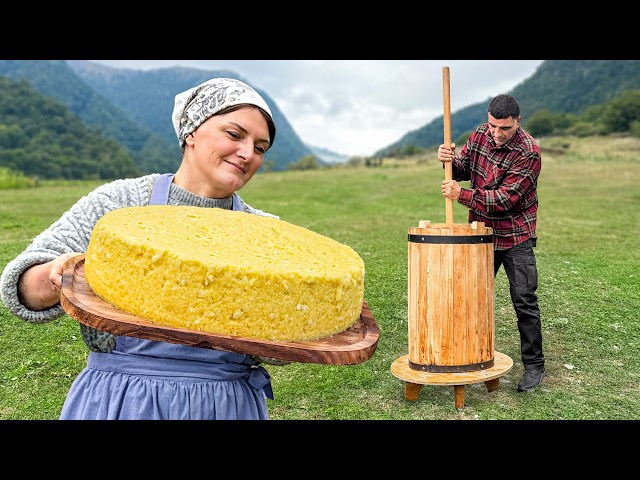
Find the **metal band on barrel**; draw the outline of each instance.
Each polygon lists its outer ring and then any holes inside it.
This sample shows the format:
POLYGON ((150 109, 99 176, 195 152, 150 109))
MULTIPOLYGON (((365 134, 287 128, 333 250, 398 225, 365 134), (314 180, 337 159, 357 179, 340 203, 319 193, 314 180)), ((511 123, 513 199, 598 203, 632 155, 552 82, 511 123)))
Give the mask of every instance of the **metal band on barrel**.
POLYGON ((470 244, 493 243, 493 235, 470 235, 456 236, 434 235, 426 235, 408 234, 408 241, 414 243, 448 244, 470 244))
POLYGON ((425 372, 438 373, 459 373, 464 372, 485 370, 494 366, 494 358, 492 358, 488 361, 474 364, 460 365, 433 365, 435 364, 426 365, 418 364, 411 361, 408 362, 411 369, 425 372))

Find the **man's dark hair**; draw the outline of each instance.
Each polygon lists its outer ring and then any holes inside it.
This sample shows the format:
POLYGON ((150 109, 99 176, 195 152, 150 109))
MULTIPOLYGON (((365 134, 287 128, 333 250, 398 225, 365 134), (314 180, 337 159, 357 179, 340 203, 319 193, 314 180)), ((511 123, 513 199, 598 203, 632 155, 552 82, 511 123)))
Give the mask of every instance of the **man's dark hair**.
POLYGON ((513 96, 505 94, 500 94, 493 98, 490 102, 488 109, 489 114, 497 119, 505 119, 510 117, 517 119, 520 114, 520 108, 518 103, 513 96))

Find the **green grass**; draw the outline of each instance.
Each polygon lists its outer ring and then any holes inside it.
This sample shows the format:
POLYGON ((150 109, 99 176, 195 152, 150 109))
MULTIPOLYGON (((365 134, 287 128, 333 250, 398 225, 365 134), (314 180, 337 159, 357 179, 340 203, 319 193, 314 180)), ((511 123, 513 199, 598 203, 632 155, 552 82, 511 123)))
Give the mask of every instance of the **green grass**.
MULTIPOLYGON (((543 139, 543 168, 539 184, 538 261, 540 284, 538 292, 542 318, 547 375, 542 385, 530 393, 516 393, 516 386, 522 372, 515 315, 509 298, 507 277, 500 270, 495 283, 495 349, 513 358, 513 369, 500 378, 500 388, 488 393, 484 383, 465 385, 464 407, 456 410, 452 386, 424 385, 416 401, 405 400, 403 382, 391 374, 391 363, 408 352, 407 285, 407 229, 422 220, 445 223, 445 202, 438 192, 444 169, 434 161, 403 166, 395 163, 373 169, 343 169, 270 173, 258 176, 240 193, 248 203, 352 246, 366 262, 365 298, 382 332, 376 352, 366 363, 348 366, 297 364, 267 367, 272 377, 275 399, 268 402, 271 419, 444 419, 603 419, 620 420, 640 418, 640 184, 640 142, 629 138, 543 139)), ((80 337, 77 322, 67 316, 49 324, 31 325, 12 316, 0 305, 0 419, 56 419, 70 384, 85 363, 87 351, 80 337)), ((38 188, 0 191, 0 268, 22 251, 34 236, 49 225, 77 199, 98 185, 95 181, 60 185, 43 183, 38 188)), ((466 222, 467 210, 455 204, 454 222, 466 222)))

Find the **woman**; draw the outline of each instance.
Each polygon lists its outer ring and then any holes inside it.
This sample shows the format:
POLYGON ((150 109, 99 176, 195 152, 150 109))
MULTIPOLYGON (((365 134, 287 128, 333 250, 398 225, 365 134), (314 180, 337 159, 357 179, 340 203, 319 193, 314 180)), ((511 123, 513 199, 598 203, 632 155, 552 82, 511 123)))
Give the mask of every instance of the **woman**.
MULTIPOLYGON (((93 226, 105 213, 119 208, 152 204, 186 205, 238 210, 253 214, 274 216, 248 206, 236 193, 251 179, 261 166, 266 151, 273 145, 276 129, 270 109, 264 99, 253 89, 241 81, 225 78, 214 78, 176 96, 172 120, 183 154, 182 163, 175 174, 151 174, 137 178, 117 180, 99 187, 81 199, 40 235, 17 257, 6 265, 0 280, 2 299, 10 312, 28 322, 42 323, 54 320, 65 313, 59 304, 63 269, 66 260, 86 251, 93 226)), ((80 324, 82 338, 90 350, 87 365, 74 381, 62 407, 60 419, 268 419, 266 398, 273 398, 269 374, 256 358, 242 354, 114 335, 80 324)))

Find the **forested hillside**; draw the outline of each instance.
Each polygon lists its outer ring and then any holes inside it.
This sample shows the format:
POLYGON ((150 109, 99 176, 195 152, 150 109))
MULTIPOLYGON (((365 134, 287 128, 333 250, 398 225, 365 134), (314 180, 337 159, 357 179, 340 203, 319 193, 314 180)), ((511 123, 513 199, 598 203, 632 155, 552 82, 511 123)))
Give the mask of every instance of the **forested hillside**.
MULTIPOLYGON (((627 90, 640 89, 640 60, 547 60, 541 64, 533 75, 508 92, 494 92, 512 94, 519 102, 524 124, 537 110, 546 109, 553 113, 582 114, 590 107, 607 102, 627 90)), ((407 146, 415 146, 429 148, 439 145, 443 140, 443 115, 420 128, 410 131, 399 140, 375 153, 374 157, 382 157, 407 146)), ((469 106, 451 114, 451 134, 453 139, 463 133, 471 131, 479 124, 487 120, 487 108, 490 98, 469 106)), ((456 75, 456 71, 450 71, 451 78, 456 75)), ((456 91, 451 91, 452 98, 456 95, 456 91)))
POLYGON ((180 163, 180 152, 176 143, 171 143, 140 125, 89 86, 72 71, 64 60, 0 60, 0 75, 15 80, 25 80, 40 94, 55 100, 65 106, 87 126, 101 133, 101 135, 118 143, 126 149, 141 172, 166 171, 174 171, 180 163))
POLYGON ((0 166, 34 177, 49 179, 63 178, 68 179, 109 179, 136 175, 140 173, 128 151, 115 141, 106 139, 100 133, 89 128, 62 104, 37 92, 24 80, 17 82, 5 77, 0 77, 0 166))

